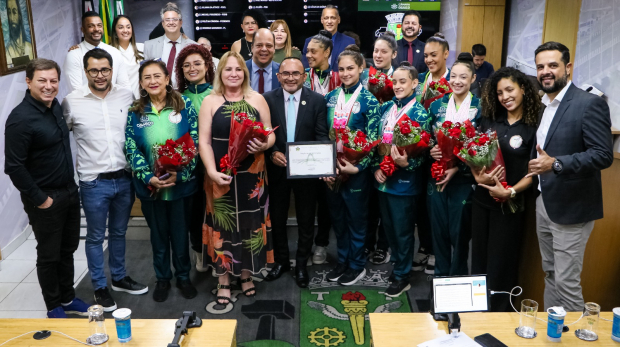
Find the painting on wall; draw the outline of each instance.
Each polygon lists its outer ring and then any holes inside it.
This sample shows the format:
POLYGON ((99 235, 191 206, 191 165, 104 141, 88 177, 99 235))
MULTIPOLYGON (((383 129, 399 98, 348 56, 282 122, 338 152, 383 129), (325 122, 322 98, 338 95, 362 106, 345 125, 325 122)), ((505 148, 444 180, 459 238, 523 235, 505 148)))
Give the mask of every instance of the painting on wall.
POLYGON ((29 61, 36 58, 36 50, 30 0, 0 0, 0 22, 2 29, 1 31, 0 50, 5 53, 0 54, 0 75, 5 75, 24 70, 29 61))

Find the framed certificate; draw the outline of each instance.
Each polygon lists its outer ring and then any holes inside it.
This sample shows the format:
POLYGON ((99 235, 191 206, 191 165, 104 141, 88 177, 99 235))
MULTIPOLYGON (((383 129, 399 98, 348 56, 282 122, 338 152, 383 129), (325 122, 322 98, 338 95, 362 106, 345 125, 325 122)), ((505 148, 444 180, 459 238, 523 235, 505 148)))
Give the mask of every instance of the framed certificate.
POLYGON ((316 141, 314 142, 295 142, 287 143, 286 160, 287 158, 287 178, 292 179, 310 178, 331 177, 336 177, 336 146, 334 142, 328 141, 316 141))

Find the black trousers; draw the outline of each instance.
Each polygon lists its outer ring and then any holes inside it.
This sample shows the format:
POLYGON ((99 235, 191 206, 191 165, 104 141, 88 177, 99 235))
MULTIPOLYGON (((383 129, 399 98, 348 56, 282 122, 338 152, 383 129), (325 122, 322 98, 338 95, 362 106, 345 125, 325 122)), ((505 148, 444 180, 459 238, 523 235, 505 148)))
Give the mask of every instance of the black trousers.
MULTIPOLYGON (((189 236, 191 244, 191 248, 198 253, 202 253, 203 251, 202 229, 206 208, 206 197, 204 189, 204 170, 199 170, 197 167, 196 172, 196 179, 198 183, 198 191, 192 196, 191 207, 191 214, 189 224, 189 236)), ((199 161, 198 165, 203 165, 201 160, 199 161)))
POLYGON ((317 180, 316 184, 315 182, 317 193, 317 216, 318 230, 314 242, 316 246, 327 247, 329 243, 329 234, 332 226, 330 213, 327 202, 326 195, 326 185, 322 180, 317 180))
MULTIPOLYGON (((429 211, 427 205, 427 194, 420 194, 416 196, 415 207, 416 221, 418 236, 420 243, 420 249, 424 249, 426 255, 433 255, 433 247, 431 226, 429 216, 429 211)), ((415 170, 423 170, 429 177, 432 160, 426 160, 422 166, 415 170)), ((435 189, 434 185, 431 189, 435 189)), ((428 183, 428 177, 426 178, 428 183)))
MULTIPOLYGON (((472 207, 472 274, 487 274, 488 288, 495 291, 509 291, 518 284, 518 277, 519 257, 524 225, 524 216, 523 212, 515 213, 503 212, 499 210, 490 209, 474 201, 472 207)), ((491 311, 498 312, 511 312, 510 296, 505 294, 496 294, 491 297, 491 311)))
POLYGON ((77 184, 72 183, 66 187, 55 190, 45 191, 53 200, 52 206, 46 209, 40 209, 30 202, 28 198, 22 195, 22 200, 37 242, 37 259, 36 266, 38 278, 44 300, 48 311, 58 307, 63 303, 69 303, 75 298, 74 283, 74 252, 78 249, 80 230, 80 203, 77 184))
MULTIPOLYGON (((371 252, 379 249, 387 251, 389 247, 387 238, 381 218, 379 198, 378 190, 373 187, 371 190, 369 201, 368 218, 368 224, 365 247, 371 252)), ((373 181, 374 177, 372 177, 373 181)))
POLYGON ((287 266, 290 258, 288 245, 287 228, 287 222, 290 203, 290 195, 292 190, 294 196, 296 216, 298 227, 298 243, 296 257, 297 266, 306 266, 307 259, 310 257, 313 243, 315 211, 317 198, 317 187, 315 179, 290 179, 283 178, 269 181, 269 196, 270 200, 269 205, 272 227, 274 246, 274 260, 282 265, 287 266))

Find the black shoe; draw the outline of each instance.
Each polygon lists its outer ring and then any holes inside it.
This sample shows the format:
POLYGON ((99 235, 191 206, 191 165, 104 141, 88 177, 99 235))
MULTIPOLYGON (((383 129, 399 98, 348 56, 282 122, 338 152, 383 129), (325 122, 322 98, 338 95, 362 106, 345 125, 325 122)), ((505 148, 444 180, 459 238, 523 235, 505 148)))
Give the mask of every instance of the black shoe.
POLYGON ((156 281, 156 286, 153 293, 153 297, 154 301, 159 302, 163 302, 167 300, 168 296, 168 294, 171 288, 170 281, 156 281))
POLYGON ((341 285, 350 286, 348 285, 353 285, 356 283, 366 275, 366 270, 367 269, 363 268, 360 270, 355 270, 350 268, 339 278, 338 283, 341 285))
POLYGON ((386 296, 394 298, 399 296, 404 292, 410 289, 411 289, 411 287, 408 280, 400 279, 402 280, 396 280, 392 282, 391 283, 385 292, 386 296))
POLYGON ((281 277, 283 273, 288 271, 290 270, 290 266, 285 266, 281 264, 277 263, 272 267, 272 268, 268 275, 266 276, 265 276, 264 280, 269 281, 273 281, 281 277))
POLYGON ((377 249, 369 260, 371 263, 379 265, 380 264, 384 264, 389 262, 390 258, 390 254, 386 251, 381 249, 377 249))
POLYGON ((345 273, 348 268, 348 266, 343 264, 338 263, 335 268, 334 268, 328 273, 326 277, 328 281, 333 282, 334 282, 338 281, 341 276, 345 273))
POLYGON ((184 298, 188 299, 192 299, 196 297, 197 295, 197 291, 195 287, 194 287, 189 279, 177 279, 176 284, 177 288, 181 289, 181 294, 184 298))
POLYGON ((297 285, 301 288, 307 288, 309 283, 309 276, 306 267, 297 267, 295 272, 297 285))
POLYGON ((120 291, 135 295, 143 294, 148 292, 148 286, 139 283, 135 281, 130 277, 126 275, 122 280, 118 281, 112 281, 112 289, 115 291, 120 291))
POLYGON ((396 281, 394 273, 392 273, 388 278, 388 283, 392 283, 396 281))
POLYGON ((111 312, 117 309, 117 305, 110 294, 107 287, 105 287, 96 290, 94 294, 94 299, 97 304, 102 306, 105 312, 111 312))
POLYGON ((439 314, 435 313, 434 315, 433 313, 433 319, 436 321, 448 321, 448 315, 446 314, 439 314))

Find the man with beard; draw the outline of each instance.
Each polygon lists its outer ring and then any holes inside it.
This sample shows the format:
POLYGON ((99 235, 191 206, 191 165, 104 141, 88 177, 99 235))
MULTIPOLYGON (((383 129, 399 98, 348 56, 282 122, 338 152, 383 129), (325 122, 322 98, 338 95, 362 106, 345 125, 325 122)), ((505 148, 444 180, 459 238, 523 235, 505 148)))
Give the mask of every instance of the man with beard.
POLYGON ((398 66, 403 61, 407 61, 413 65, 419 73, 423 73, 429 70, 424 61, 424 51, 425 43, 418 39, 422 29, 420 13, 414 10, 406 11, 403 17, 401 29, 402 29, 403 38, 397 41, 398 47, 398 53, 396 59, 393 61, 392 66, 398 66))
POLYGON ((10 68, 14 67, 13 58, 27 56, 31 59, 34 59, 31 42, 27 41, 21 12, 19 7, 18 0, 7 0, 7 12, 9 28, 9 41, 6 50, 6 58, 7 66, 10 68))
POLYGON ((82 14, 82 32, 84 36, 84 41, 79 44, 76 48, 69 51, 65 60, 63 68, 67 77, 69 91, 73 91, 80 88, 88 83, 88 79, 85 72, 84 63, 83 58, 87 52, 95 48, 102 49, 109 53, 113 60, 113 70, 111 78, 111 83, 124 87, 131 88, 131 84, 129 78, 127 69, 124 63, 124 59, 121 52, 117 49, 111 46, 101 42, 103 33, 103 23, 97 12, 89 11, 82 14))
POLYGON ((275 52, 275 36, 268 28, 261 28, 256 31, 253 36, 252 55, 252 59, 246 61, 246 65, 250 74, 250 84, 252 89, 262 94, 280 87, 280 83, 277 77, 280 65, 272 60, 275 52))
POLYGON ((542 110, 540 124, 536 134, 536 150, 532 152, 528 177, 534 177, 533 184, 538 195, 536 202, 536 222, 543 269, 546 273, 544 299, 544 307, 561 306, 568 311, 582 311, 584 303, 580 281, 586 244, 594 225, 594 220, 603 218, 603 203, 600 171, 612 165, 613 157, 610 111, 604 99, 579 89, 568 80, 572 69, 569 50, 565 45, 555 42, 546 42, 535 50, 535 59, 538 81, 545 94, 541 100, 546 107, 542 110))
POLYGON ((134 99, 132 90, 112 83, 111 78, 113 74, 113 57, 103 49, 94 49, 87 52, 82 60, 88 83, 68 95, 62 103, 63 113, 68 129, 73 131, 78 150, 76 157, 81 199, 87 223, 87 231, 85 249, 91 280, 95 293, 94 297, 97 304, 103 306, 104 312, 110 312, 116 309, 116 305, 109 293, 104 268, 105 260, 102 246, 107 228, 108 234, 109 265, 112 278, 112 290, 135 294, 144 294, 149 288, 136 282, 126 275, 125 262, 125 236, 132 206, 134 201, 134 190, 131 180, 131 174, 124 154, 125 142, 125 127, 127 123, 128 109, 134 99))

